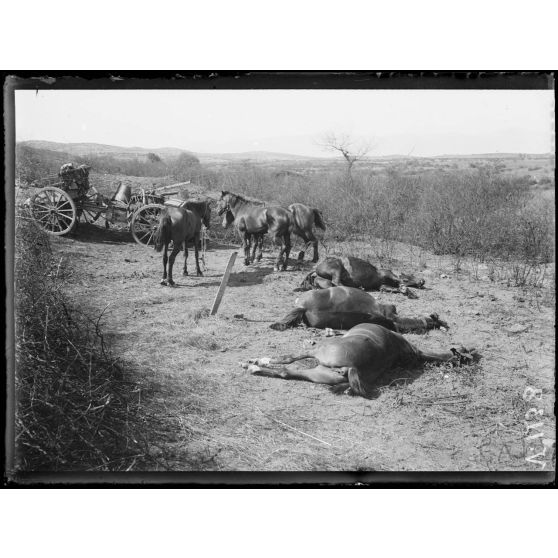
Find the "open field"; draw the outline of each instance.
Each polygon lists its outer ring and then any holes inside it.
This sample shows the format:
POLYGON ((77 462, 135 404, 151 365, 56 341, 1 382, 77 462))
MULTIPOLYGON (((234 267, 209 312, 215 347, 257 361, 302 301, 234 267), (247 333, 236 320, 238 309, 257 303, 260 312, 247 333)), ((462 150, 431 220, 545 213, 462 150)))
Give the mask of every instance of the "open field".
MULTIPOLYGON (((157 397, 148 403, 164 423, 163 431, 145 425, 151 452, 138 467, 153 470, 321 470, 538 470, 541 466, 527 462, 533 443, 525 440, 524 415, 533 405, 521 399, 526 386, 541 389, 545 439, 554 437, 554 292, 548 288, 525 290, 455 272, 451 261, 404 245, 396 248, 398 259, 392 260, 394 269, 421 273, 428 286, 415 301, 388 293, 376 293, 379 300, 396 304, 401 315, 419 315, 437 312, 450 323, 450 331, 408 336, 417 345, 433 349, 471 342, 484 356, 480 364, 468 368, 430 367, 398 373, 382 380, 374 399, 334 395, 323 386, 250 376, 237 365, 242 359, 287 353, 302 348, 303 340, 323 337, 323 332, 302 327, 279 334, 267 326, 291 307, 303 272, 273 273, 270 253, 260 264, 245 269, 239 257, 217 317, 203 317, 202 309, 210 307, 232 246, 213 245, 208 253, 205 277, 179 278, 177 289, 160 287, 161 258, 151 250, 133 244, 128 234, 84 225, 75 237, 53 239, 54 253, 71 261, 75 271, 68 283, 71 299, 99 313, 106 307, 102 325, 115 353, 135 367, 147 382, 156 385, 157 397)), ((358 243, 330 245, 330 254, 345 251, 370 257, 380 245, 374 239, 371 244, 358 243)), ((546 470, 552 469, 551 451, 545 456, 546 470)))
MULTIPOLYGON (((428 241, 417 221, 406 227, 420 212, 429 218, 430 206, 406 204, 415 187, 451 183, 458 193, 464 176, 498 176, 504 186, 527 186, 534 201, 549 206, 554 200, 554 161, 549 156, 498 156, 378 159, 363 161, 355 174, 354 201, 338 185, 345 170, 341 163, 326 159, 305 160, 200 160, 205 165, 192 179, 215 198, 222 187, 282 203, 303 201, 323 210, 328 227, 320 247, 321 255, 355 255, 380 266, 425 277, 426 285, 416 301, 388 293, 373 293, 382 303, 394 303, 402 317, 438 313, 451 329, 407 337, 421 348, 438 349, 471 344, 484 356, 480 363, 470 367, 428 366, 383 377, 372 399, 333 394, 324 386, 252 376, 238 366, 239 360, 290 353, 302 348, 304 340, 323 338, 323 331, 302 327, 280 333, 269 329, 269 324, 290 310, 297 295, 293 290, 313 266, 306 262, 302 270, 275 273, 270 244, 261 263, 245 268, 239 253, 218 316, 207 316, 231 251, 239 249, 233 233, 223 232, 214 216, 204 277, 181 277, 182 254, 175 264, 176 289, 159 286, 162 270, 161 255, 135 244, 127 231, 82 223, 73 236, 50 238, 54 255, 68 271, 64 287, 72 303, 101 318, 101 326, 114 354, 150 389, 143 402, 148 450, 136 459, 131 470, 292 471, 340 470, 387 471, 507 471, 555 469, 554 439, 555 273, 553 242, 533 226, 532 258, 495 257, 500 245, 468 244, 460 253, 451 253, 455 246, 443 246, 437 251, 409 242, 411 238, 428 241), (399 199, 386 198, 374 218, 372 198, 385 184, 403 188, 399 199), (542 422, 540 438, 527 439, 525 420, 528 412, 532 423, 542 422), (543 390, 539 399, 524 400, 526 387, 543 390), (527 459, 543 451, 543 438, 548 447, 534 462, 527 459), (387 219, 386 210, 401 210, 387 219), (468 254, 471 245, 479 254, 468 254)), ((129 180, 135 189, 169 184, 172 177, 141 177, 92 172, 91 184, 110 196, 119 180, 129 180)), ((465 217, 486 209, 485 199, 456 200, 465 217)), ((524 222, 537 225, 538 205, 524 222)), ((450 212, 453 226, 463 222, 462 214, 450 212)), ((22 190, 17 197, 22 201, 30 190, 22 190)), ((501 225, 516 226, 503 216, 501 225)), ((189 268, 193 270, 193 253, 190 249, 189 268)), ((296 242, 291 257, 302 247, 296 242)))

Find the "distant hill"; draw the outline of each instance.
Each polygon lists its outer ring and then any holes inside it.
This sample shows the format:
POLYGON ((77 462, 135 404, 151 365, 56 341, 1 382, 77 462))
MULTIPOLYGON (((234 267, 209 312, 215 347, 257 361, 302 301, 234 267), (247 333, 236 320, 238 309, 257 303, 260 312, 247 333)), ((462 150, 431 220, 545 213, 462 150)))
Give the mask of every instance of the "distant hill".
MULTIPOLYGON (((77 156, 98 155, 110 155, 117 158, 129 159, 135 157, 143 157, 150 153, 155 153, 163 159, 175 159, 182 153, 186 153, 196 156, 202 163, 250 160, 262 162, 269 161, 331 161, 336 157, 317 157, 266 151, 253 151, 234 153, 201 153, 173 147, 147 148, 134 146, 126 147, 94 143, 64 143, 36 140, 18 142, 19 145, 77 156)), ((402 159, 480 159, 503 158, 520 158, 524 155, 531 159, 547 159, 554 156, 550 154, 491 153, 469 154, 447 154, 428 156, 423 157, 410 155, 394 154, 379 156, 371 155, 362 159, 370 161, 384 161, 402 159)))
POLYGON ((450 154, 436 155, 429 158, 467 159, 477 159, 506 158, 512 158, 512 159, 524 157, 527 159, 547 159, 553 157, 553 154, 549 153, 482 153, 478 154, 460 154, 454 155, 450 154))
POLYGON ((140 156, 144 156, 148 153, 154 153, 163 158, 175 158, 182 153, 192 153, 186 150, 170 147, 154 148, 132 147, 124 147, 111 145, 92 143, 64 143, 36 140, 30 140, 17 143, 21 145, 39 149, 63 152, 76 156, 97 155, 111 155, 116 157, 121 156, 129 157, 135 155, 140 156))
POLYGON ((201 162, 207 161, 224 160, 235 160, 233 161, 244 160, 268 161, 277 160, 295 160, 299 161, 310 160, 316 160, 320 158, 309 156, 282 153, 263 151, 248 151, 250 152, 228 153, 193 153, 199 158, 201 162))

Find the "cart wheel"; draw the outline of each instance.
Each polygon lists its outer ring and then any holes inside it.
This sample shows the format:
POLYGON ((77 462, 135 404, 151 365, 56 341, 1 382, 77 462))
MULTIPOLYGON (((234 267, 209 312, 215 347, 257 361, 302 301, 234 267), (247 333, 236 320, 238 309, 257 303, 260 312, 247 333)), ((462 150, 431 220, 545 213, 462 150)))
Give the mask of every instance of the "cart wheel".
POLYGON ((74 201, 67 192, 55 187, 45 187, 32 197, 30 204, 33 217, 39 226, 46 232, 53 235, 59 236, 71 233, 77 224, 77 209, 74 201))
POLYGON ((154 236, 158 228, 160 214, 164 207, 163 205, 157 204, 149 204, 139 208, 132 216, 130 227, 133 237, 138 244, 146 246, 153 246, 154 242, 154 236))
POLYGON ((79 217, 83 216, 84 220, 88 223, 95 223, 103 213, 107 206, 103 201, 102 197, 94 187, 91 187, 80 201, 81 211, 79 217))

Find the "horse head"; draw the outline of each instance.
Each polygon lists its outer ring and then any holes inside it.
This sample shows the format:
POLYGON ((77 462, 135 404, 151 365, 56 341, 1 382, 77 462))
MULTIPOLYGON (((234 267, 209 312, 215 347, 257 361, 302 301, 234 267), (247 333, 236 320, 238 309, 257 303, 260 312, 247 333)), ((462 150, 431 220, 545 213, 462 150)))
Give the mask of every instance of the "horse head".
POLYGON ((227 208, 224 213, 222 221, 222 226, 223 228, 227 228, 234 222, 235 218, 231 211, 230 212, 230 208, 227 208))
POLYGON ((217 207, 218 214, 219 218, 224 213, 227 211, 230 211, 229 197, 229 193, 225 191, 221 191, 221 197, 218 202, 217 207))

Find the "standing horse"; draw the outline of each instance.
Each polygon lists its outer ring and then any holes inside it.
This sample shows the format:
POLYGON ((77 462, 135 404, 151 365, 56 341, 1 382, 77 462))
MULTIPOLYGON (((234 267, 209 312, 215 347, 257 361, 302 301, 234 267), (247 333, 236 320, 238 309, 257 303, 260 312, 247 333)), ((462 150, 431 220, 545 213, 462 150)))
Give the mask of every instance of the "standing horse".
POLYGON ((250 201, 242 196, 226 191, 222 191, 218 207, 219 216, 224 215, 224 224, 230 221, 234 216, 234 222, 242 238, 242 244, 245 255, 245 265, 249 265, 255 258, 256 247, 259 247, 258 262, 262 257, 263 235, 269 232, 273 237, 274 242, 280 241, 281 247, 276 262, 276 270, 286 270, 291 247, 290 235, 294 226, 292 214, 287 210, 279 206, 266 206, 261 202, 250 201), (253 239, 254 243, 252 258, 250 258, 250 248, 253 239))
MULTIPOLYGON (((318 241, 313 232, 313 225, 325 231, 326 227, 321 213, 318 209, 312 208, 300 203, 295 203, 288 206, 289 211, 293 214, 294 227, 293 228, 293 233, 301 238, 305 244, 305 252, 311 243, 313 246, 313 263, 318 262, 318 241)), ((304 251, 299 256, 299 260, 302 260, 304 256, 304 251)))
POLYGON ((155 249, 158 253, 164 249, 163 260, 163 277, 160 284, 173 286, 175 284, 172 277, 172 271, 175 259, 183 244, 185 253, 183 275, 187 277, 188 242, 193 240, 195 255, 197 276, 203 276, 199 263, 199 256, 202 222, 208 229, 210 222, 210 209, 209 202, 201 201, 189 201, 182 207, 165 207, 161 214, 155 238, 155 249), (168 245, 172 240, 173 244, 172 253, 167 257, 168 245), (168 263, 168 283, 167 280, 167 261, 168 263))

